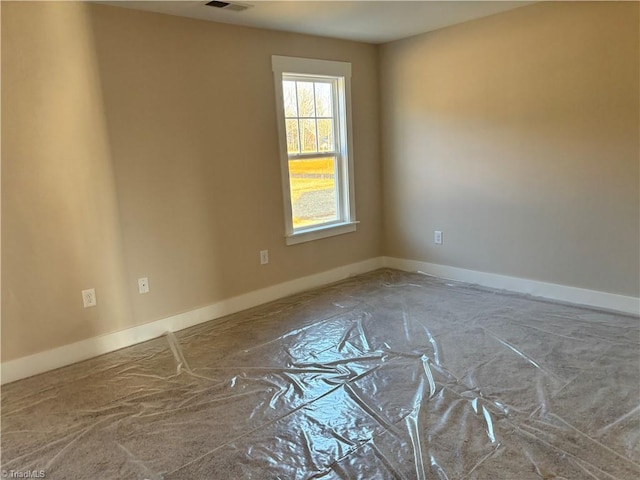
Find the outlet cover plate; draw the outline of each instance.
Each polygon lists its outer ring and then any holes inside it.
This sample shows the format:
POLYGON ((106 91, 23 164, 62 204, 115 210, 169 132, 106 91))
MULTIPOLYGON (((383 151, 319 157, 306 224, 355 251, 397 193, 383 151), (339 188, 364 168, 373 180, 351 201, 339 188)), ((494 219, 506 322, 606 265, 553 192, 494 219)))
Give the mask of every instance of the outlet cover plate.
POLYGON ((147 277, 143 277, 138 279, 139 292, 140 294, 144 294, 149 292, 149 284, 148 279, 147 277))
POLYGON ((82 292, 83 304, 84 308, 92 307, 97 305, 96 295, 95 293, 95 289, 91 289, 83 290, 82 292))

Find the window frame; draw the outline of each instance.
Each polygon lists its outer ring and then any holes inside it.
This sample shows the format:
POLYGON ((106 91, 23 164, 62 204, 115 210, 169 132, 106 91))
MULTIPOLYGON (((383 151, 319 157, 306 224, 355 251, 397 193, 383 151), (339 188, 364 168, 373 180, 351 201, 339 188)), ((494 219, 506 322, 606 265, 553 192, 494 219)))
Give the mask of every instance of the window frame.
POLYGON ((321 60, 273 55, 272 60, 276 98, 276 105, 285 223, 285 240, 287 245, 291 245, 356 231, 356 219, 351 114, 351 64, 347 62, 321 60), (332 80, 334 134, 337 152, 321 152, 310 154, 301 153, 289 155, 287 141, 283 93, 283 81, 285 76, 294 78, 323 81, 332 80), (290 158, 321 158, 335 155, 336 159, 337 212, 338 220, 296 229, 293 225, 289 163, 290 158))

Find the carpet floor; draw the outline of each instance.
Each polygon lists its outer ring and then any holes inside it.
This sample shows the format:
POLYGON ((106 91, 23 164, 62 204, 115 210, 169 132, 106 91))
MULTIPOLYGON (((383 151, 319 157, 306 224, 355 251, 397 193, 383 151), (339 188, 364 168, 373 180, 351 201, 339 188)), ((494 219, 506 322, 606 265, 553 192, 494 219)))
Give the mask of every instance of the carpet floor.
POLYGON ((4 476, 56 479, 483 479, 640 479, 640 326, 638 318, 559 304, 425 276, 384 269, 239 313, 96 358, 3 386, 2 391, 2 472, 4 476))

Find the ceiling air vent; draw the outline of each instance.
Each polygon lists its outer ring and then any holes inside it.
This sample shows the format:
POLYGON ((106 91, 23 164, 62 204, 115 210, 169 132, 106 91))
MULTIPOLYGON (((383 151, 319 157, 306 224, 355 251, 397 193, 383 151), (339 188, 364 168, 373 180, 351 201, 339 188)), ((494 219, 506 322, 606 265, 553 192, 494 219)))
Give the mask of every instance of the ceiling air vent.
POLYGON ((238 12, 246 10, 253 6, 251 5, 242 3, 234 2, 215 1, 211 1, 207 3, 206 2, 206 6, 222 9, 229 11, 236 11, 238 12))

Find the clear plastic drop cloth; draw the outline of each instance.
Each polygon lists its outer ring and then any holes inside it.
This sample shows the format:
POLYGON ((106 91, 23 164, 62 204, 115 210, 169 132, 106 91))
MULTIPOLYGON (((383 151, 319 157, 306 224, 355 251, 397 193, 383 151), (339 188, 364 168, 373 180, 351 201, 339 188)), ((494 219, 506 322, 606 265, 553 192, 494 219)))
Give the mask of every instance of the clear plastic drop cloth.
POLYGON ((359 479, 640 479, 640 333, 639 318, 564 305, 393 270, 381 270, 308 292, 2 387, 2 471, 8 478, 27 472, 49 479, 359 479))

